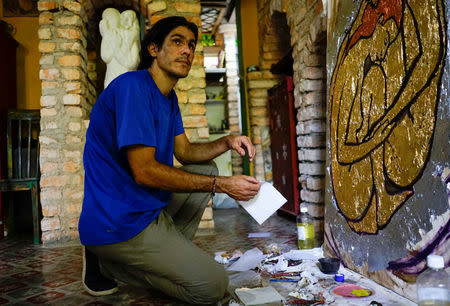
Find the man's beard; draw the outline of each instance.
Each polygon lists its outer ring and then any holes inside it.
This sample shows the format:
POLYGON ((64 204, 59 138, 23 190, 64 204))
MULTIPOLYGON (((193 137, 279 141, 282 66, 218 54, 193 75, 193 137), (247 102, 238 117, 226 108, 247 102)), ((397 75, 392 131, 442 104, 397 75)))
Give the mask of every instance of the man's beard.
POLYGON ((181 73, 177 71, 168 71, 168 74, 172 77, 178 79, 187 77, 190 71, 191 67, 190 66, 186 73, 181 73))

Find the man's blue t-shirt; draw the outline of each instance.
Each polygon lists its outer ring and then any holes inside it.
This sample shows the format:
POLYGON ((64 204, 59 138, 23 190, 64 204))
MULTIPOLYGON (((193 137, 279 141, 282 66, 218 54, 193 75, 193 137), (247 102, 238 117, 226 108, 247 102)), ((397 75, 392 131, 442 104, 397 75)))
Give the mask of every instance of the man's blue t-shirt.
POLYGON ((80 241, 86 245, 99 245, 115 243, 127 240, 135 236, 151 223, 172 198, 170 192, 148 187, 139 186, 134 180, 128 162, 125 147, 132 145, 141 145, 155 147, 155 158, 158 162, 171 166, 173 165, 173 155, 174 137, 184 132, 182 120, 175 91, 171 91, 168 98, 163 95, 153 80, 148 69, 126 73, 116 78, 100 95, 91 112, 84 153, 85 182, 83 206, 79 222, 80 241))

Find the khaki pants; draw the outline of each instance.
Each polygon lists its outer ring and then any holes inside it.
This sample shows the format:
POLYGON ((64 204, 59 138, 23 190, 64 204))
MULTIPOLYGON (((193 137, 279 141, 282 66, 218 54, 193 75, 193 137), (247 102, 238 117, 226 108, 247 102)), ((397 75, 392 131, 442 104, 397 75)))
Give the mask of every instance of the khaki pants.
MULTIPOLYGON (((198 247, 191 241, 197 229, 207 203, 212 196, 208 193, 174 193, 171 203, 161 212, 157 218, 140 233, 129 240, 114 244, 86 246, 99 257, 102 270, 106 275, 132 285, 157 289, 169 295, 192 304, 210 304, 219 301, 225 294, 228 284, 228 277, 222 266, 215 262, 213 258, 198 247)), ((211 164, 185 166, 181 169, 189 172, 210 175, 217 175, 217 168, 211 164)))

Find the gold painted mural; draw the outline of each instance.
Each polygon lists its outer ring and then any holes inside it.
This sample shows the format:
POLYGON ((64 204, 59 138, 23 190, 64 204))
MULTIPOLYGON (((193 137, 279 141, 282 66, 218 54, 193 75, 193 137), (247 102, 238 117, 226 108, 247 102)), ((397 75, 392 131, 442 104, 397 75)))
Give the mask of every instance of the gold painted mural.
POLYGON ((413 185, 421 176, 429 157, 435 124, 440 85, 446 48, 445 26, 443 0, 364 0, 350 29, 345 35, 340 47, 331 82, 329 103, 330 111, 331 178, 334 196, 338 208, 354 231, 361 233, 374 233, 386 226, 396 211, 413 193, 413 185))

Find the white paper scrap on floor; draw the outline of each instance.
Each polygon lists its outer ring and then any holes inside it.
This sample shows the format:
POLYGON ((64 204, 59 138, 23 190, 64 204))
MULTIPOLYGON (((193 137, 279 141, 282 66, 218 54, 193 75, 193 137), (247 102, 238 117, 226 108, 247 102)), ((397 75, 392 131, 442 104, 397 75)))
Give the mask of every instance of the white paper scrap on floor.
MULTIPOLYGON (((235 298, 240 305, 255 305, 259 304, 286 305, 298 304, 299 301, 316 301, 323 305, 348 305, 352 306, 363 305, 394 305, 405 306, 417 304, 361 275, 346 268, 341 265, 337 272, 343 275, 343 282, 335 281, 335 275, 322 273, 319 267, 318 259, 324 257, 321 247, 309 250, 291 250, 282 254, 263 254, 257 271, 261 276, 261 283, 254 281, 256 272, 251 275, 252 281, 245 282, 244 275, 239 277, 239 282, 248 284, 257 283, 259 288, 238 288, 234 290, 235 298), (278 263, 286 261, 295 261, 300 258, 299 263, 288 267, 278 263)), ((254 259, 262 252, 255 248, 244 253, 250 255, 254 259)))

